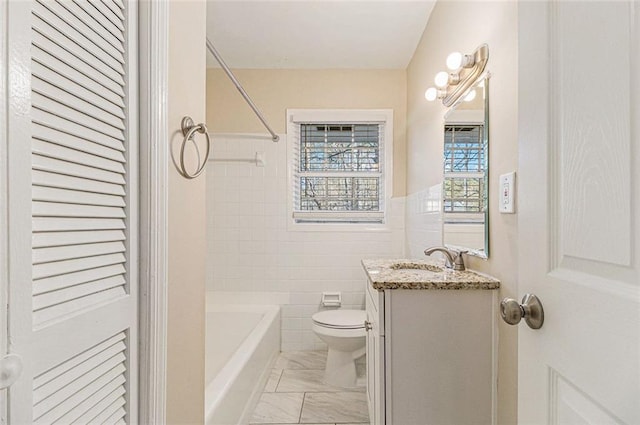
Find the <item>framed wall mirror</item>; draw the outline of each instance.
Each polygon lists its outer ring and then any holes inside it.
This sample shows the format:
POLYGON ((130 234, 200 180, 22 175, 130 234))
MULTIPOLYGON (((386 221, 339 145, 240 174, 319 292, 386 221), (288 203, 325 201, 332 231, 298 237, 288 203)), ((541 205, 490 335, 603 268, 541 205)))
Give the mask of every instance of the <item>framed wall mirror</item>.
POLYGON ((444 125, 444 170, 443 193, 443 243, 447 248, 465 251, 469 254, 487 259, 489 255, 489 210, 488 206, 489 136, 489 75, 481 76, 465 97, 451 107, 445 116, 444 125))

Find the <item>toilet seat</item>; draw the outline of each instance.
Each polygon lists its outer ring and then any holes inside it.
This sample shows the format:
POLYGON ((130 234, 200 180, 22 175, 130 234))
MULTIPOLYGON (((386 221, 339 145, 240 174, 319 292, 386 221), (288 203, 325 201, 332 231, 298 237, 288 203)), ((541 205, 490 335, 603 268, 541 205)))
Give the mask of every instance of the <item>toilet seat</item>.
POLYGON ((315 324, 321 327, 336 329, 363 329, 366 318, 366 312, 363 310, 355 310, 341 309, 339 310, 331 310, 319 312, 312 315, 312 319, 315 324))

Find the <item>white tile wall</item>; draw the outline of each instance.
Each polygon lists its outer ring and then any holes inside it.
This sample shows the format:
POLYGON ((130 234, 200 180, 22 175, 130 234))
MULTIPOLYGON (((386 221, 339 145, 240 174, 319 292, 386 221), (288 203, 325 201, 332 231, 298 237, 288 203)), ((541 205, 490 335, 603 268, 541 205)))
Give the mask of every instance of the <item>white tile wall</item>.
POLYGON ((409 195, 406 199, 406 216, 405 220, 406 234, 406 253, 409 258, 424 258, 424 250, 428 247, 442 245, 442 225, 443 221, 442 206, 442 184, 438 184, 421 191, 409 195))
MULTIPOLYGON (((391 257, 402 257, 404 253, 404 198, 393 199, 390 204, 390 231, 361 232, 288 231, 287 180, 286 136, 282 134, 280 143, 273 143, 269 138, 262 136, 213 135, 212 159, 232 159, 253 158, 256 152, 264 152, 266 163, 262 168, 253 164, 218 161, 210 162, 207 171, 207 219, 208 255, 207 286, 209 291, 218 292, 223 299, 230 293, 246 293, 248 298, 255 302, 257 294, 278 294, 278 300, 289 299, 282 307, 282 351, 323 349, 324 345, 311 330, 311 315, 321 309, 320 303, 322 291, 341 291, 343 299, 342 308, 364 309, 365 276, 360 263, 362 258, 391 257)), ((270 302, 275 297, 265 297, 265 302, 270 302)))

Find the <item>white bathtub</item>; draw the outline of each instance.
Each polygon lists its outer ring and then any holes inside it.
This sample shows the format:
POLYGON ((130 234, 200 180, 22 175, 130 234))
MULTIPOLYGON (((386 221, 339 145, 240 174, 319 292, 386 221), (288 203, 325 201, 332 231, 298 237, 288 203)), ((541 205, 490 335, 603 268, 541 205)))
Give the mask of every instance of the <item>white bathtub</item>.
POLYGON ((205 381, 205 419, 207 425, 216 425, 247 424, 268 377, 272 366, 280 350, 280 306, 262 305, 218 305, 208 304, 206 322, 205 381))

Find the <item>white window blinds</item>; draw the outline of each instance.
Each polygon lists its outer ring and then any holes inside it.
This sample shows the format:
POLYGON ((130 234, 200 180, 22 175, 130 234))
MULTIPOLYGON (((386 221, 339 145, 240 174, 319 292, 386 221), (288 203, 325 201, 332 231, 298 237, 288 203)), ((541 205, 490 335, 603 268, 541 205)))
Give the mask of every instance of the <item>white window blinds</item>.
POLYGON ((378 122, 355 123, 303 122, 295 124, 295 134, 293 162, 294 209, 293 216, 296 222, 335 222, 350 223, 365 222, 382 223, 384 218, 384 144, 385 124, 378 122))

